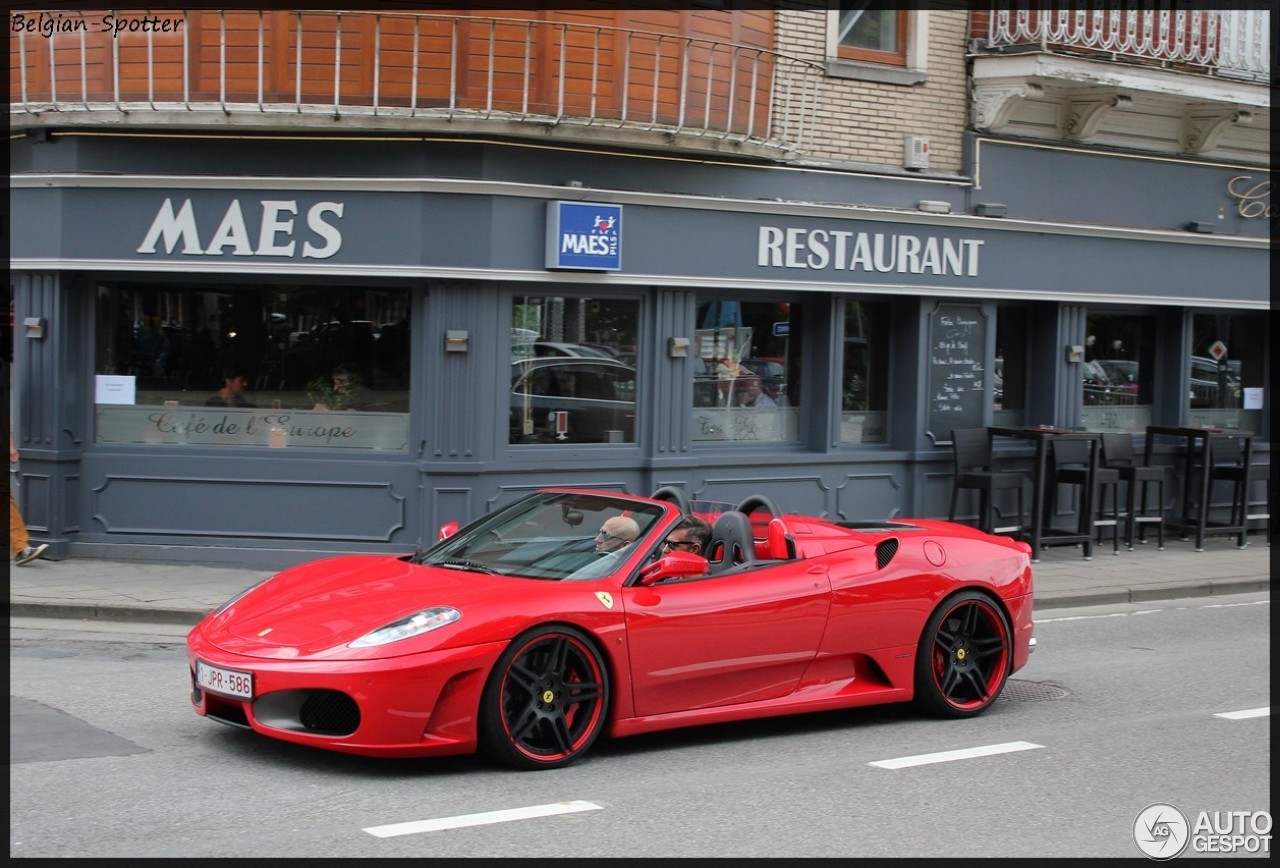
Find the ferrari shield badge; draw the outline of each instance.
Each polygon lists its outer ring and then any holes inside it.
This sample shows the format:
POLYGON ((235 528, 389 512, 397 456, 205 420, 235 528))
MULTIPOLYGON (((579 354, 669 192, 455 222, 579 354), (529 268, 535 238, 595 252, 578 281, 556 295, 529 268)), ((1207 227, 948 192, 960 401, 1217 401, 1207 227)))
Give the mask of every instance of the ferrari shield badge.
POLYGON ((610 593, 602 591, 595 592, 596 596, 606 609, 612 609, 613 605, 613 599, 610 593))

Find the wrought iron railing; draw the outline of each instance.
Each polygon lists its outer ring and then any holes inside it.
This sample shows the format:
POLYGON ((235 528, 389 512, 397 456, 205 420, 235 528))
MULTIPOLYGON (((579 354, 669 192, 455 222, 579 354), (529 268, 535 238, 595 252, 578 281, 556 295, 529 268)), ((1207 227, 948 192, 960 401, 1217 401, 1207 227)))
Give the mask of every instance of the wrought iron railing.
POLYGON ((189 10, 170 13, 171 27, 113 34, 103 24, 109 14, 118 22, 127 12, 32 12, 10 28, 11 122, 19 126, 43 113, 64 113, 70 123, 94 123, 94 112, 111 113, 111 122, 180 123, 180 117, 221 113, 240 123, 279 114, 281 125, 336 120, 356 125, 393 122, 410 127, 414 121, 502 121, 548 127, 571 125, 749 142, 786 152, 801 151, 814 125, 822 66, 764 48, 684 35, 576 23, 514 18, 358 11, 189 10))
POLYGON ((1270 81, 1272 67, 1269 10, 1196 9, 1173 3, 1143 4, 1144 9, 1111 2, 1082 2, 1066 8, 1054 3, 994 3, 988 23, 987 49, 1033 45, 1046 50, 1080 50, 1103 54, 1112 60, 1122 60, 1176 67, 1202 74, 1270 81))

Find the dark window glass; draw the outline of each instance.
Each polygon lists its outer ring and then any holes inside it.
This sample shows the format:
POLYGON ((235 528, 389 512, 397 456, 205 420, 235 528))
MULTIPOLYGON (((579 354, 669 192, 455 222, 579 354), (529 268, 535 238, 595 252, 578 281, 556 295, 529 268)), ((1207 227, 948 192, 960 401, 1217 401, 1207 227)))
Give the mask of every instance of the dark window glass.
POLYGON ((409 291, 403 289, 123 283, 99 284, 95 328, 97 442, 392 449, 406 449, 410 385, 409 291), (338 421, 363 413, 355 426, 338 421))

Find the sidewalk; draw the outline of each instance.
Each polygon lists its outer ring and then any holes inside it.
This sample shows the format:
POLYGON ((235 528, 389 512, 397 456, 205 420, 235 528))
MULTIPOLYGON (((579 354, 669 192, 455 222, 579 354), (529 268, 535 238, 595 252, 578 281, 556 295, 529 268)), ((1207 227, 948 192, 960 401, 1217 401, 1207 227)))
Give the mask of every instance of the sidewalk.
MULTIPOLYGON (((10 617, 90 619, 191 625, 237 592, 269 576, 273 571, 179 564, 71 558, 63 561, 38 560, 23 567, 10 567, 10 617)), ((1152 542, 1113 555, 1110 543, 1095 547, 1093 559, 1086 561, 1076 546, 1046 547, 1039 564, 1034 564, 1037 609, 1223 595, 1270 590, 1270 550, 1263 534, 1254 533, 1246 549, 1237 549, 1233 537, 1209 537, 1203 552, 1195 553, 1192 542, 1168 538, 1163 552, 1152 542)))

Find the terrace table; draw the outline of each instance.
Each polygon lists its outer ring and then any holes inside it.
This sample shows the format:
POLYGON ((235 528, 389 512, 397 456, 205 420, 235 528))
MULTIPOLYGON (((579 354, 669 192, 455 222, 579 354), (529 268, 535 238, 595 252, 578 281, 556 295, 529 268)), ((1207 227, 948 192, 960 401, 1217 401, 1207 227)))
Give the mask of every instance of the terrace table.
POLYGON ((1253 432, 1230 431, 1212 426, 1164 426, 1154 425, 1146 427, 1145 450, 1145 463, 1151 465, 1156 439, 1162 436, 1180 438, 1184 444, 1182 479, 1179 515, 1165 523, 1167 528, 1178 531, 1183 540, 1190 534, 1195 533, 1195 550, 1202 551, 1205 533, 1239 535, 1239 545, 1243 547, 1247 530, 1248 474, 1236 489, 1238 497, 1243 503, 1233 503, 1230 520, 1225 523, 1209 521, 1213 475, 1213 461, 1211 443, 1217 441, 1243 440, 1243 453, 1246 471, 1251 460, 1253 432), (1194 491, 1197 474, 1199 479, 1199 492, 1194 491), (1234 520, 1240 516, 1240 524, 1234 520))
POLYGON ((1094 482, 1099 462, 1101 439, 1099 434, 1091 432, 1071 431, 1050 426, 1033 427, 991 427, 987 430, 995 436, 1027 440, 1036 443, 1032 477, 1033 487, 1030 539, 1032 562, 1039 562, 1042 547, 1050 545, 1082 544, 1084 559, 1091 560, 1093 553, 1093 506, 1094 482), (1052 527, 1052 493, 1050 484, 1049 444, 1056 439, 1086 440, 1091 444, 1087 478, 1082 495, 1078 526, 1072 530, 1052 527))

